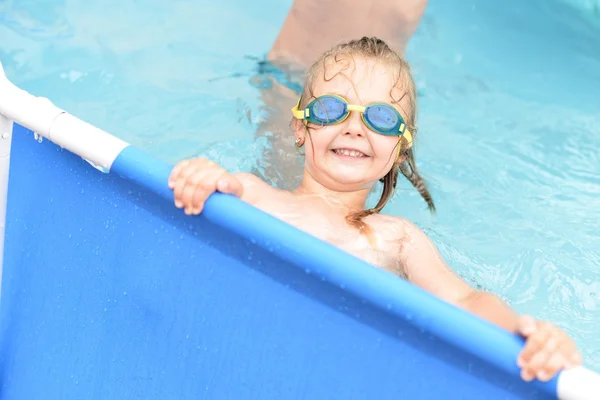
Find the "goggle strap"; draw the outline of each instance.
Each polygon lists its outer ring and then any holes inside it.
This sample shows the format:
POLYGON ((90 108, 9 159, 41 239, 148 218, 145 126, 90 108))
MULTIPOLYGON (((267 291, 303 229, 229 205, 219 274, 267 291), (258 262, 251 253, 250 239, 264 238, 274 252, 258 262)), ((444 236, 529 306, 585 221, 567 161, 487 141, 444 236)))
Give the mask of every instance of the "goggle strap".
POLYGON ((403 134, 400 136, 405 138, 408 144, 408 147, 411 147, 413 142, 413 137, 411 132, 407 129, 405 129, 403 134))
POLYGON ((412 136, 410 132, 411 131, 406 130, 403 135, 400 136, 398 142, 397 150, 396 161, 400 158, 401 154, 402 146, 402 138, 404 137, 407 142, 407 149, 411 147, 412 147, 412 136))
POLYGON ((309 115, 306 115, 308 110, 299 110, 300 99, 299 101, 298 99, 298 103, 296 106, 291 109, 293 116, 297 119, 303 119, 309 115))

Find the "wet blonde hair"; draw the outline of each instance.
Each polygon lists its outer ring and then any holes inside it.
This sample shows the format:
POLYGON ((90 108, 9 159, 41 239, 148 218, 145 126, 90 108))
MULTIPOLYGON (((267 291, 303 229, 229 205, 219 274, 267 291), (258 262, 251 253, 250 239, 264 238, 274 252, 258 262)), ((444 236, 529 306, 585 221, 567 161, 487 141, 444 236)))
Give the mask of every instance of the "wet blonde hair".
MULTIPOLYGON (((323 73, 323 78, 328 81, 334 78, 340 71, 328 78, 326 71, 326 63, 335 63, 356 57, 385 63, 394 69, 396 82, 390 90, 390 95, 394 88, 401 86, 404 92, 403 97, 393 102, 398 103, 404 98, 408 97, 409 110, 404 110, 403 117, 414 138, 417 130, 416 125, 417 106, 416 97, 416 87, 408 63, 382 40, 375 37, 362 37, 362 38, 337 45, 324 53, 308 70, 300 100, 300 108, 306 107, 310 100, 314 98, 313 91, 315 80, 319 73, 323 73)), ((401 172, 418 191, 427 204, 430 211, 435 213, 435 206, 432 198, 424 182, 417 169, 413 149, 407 146, 406 140, 402 139, 398 144, 400 148, 398 154, 406 159, 401 163, 395 163, 391 169, 381 180, 383 187, 380 199, 374 208, 349 214, 346 219, 350 225, 368 233, 370 229, 363 220, 368 216, 381 211, 393 195, 397 182, 399 172, 401 172)), ((308 124, 305 131, 310 135, 308 124)))

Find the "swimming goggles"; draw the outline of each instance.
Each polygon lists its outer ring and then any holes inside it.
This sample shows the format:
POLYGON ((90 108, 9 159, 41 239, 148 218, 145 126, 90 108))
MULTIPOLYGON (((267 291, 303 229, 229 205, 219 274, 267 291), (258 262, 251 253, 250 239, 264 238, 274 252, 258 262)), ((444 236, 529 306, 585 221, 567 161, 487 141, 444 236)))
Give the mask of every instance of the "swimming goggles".
POLYGON ((292 109, 293 116, 297 119, 320 125, 334 125, 343 122, 349 115, 351 111, 356 111, 361 113, 362 120, 368 128, 377 133, 388 136, 402 136, 407 140, 409 147, 412 143, 412 134, 406 127, 405 121, 401 115, 392 105, 385 103, 372 103, 366 106, 348 104, 347 100, 340 96, 336 95, 328 94, 319 97, 310 102, 304 110, 299 109, 300 99, 297 105, 292 109))

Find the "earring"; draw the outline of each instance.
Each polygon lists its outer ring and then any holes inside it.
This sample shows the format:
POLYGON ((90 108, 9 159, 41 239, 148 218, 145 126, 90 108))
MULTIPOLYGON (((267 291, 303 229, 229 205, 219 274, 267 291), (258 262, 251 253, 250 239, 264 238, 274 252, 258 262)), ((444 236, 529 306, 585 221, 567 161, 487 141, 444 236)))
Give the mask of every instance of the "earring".
POLYGON ((295 142, 295 146, 298 148, 301 148, 303 144, 302 142, 301 144, 301 138, 296 138, 295 142))

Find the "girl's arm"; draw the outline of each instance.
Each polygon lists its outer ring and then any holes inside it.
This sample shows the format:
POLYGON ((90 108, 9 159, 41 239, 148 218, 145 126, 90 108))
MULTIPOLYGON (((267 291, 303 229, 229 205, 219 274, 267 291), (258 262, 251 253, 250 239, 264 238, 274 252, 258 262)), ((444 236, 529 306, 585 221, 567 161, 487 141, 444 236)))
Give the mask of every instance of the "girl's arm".
POLYGON ((440 298, 475 314, 511 332, 516 332, 518 316, 508 305, 497 296, 487 292, 478 291, 472 287, 461 278, 448 266, 439 253, 432 241, 427 237, 423 231, 408 221, 403 221, 405 228, 405 235, 402 239, 402 249, 401 260, 409 281, 440 298))
POLYGON ((522 378, 529 381, 535 378, 545 381, 549 380, 561 369, 581 364, 582 358, 573 340, 562 330, 551 323, 535 320, 528 316, 520 316, 498 297, 490 293, 478 291, 470 286, 455 273, 451 269, 445 262, 432 242, 420 229, 410 222, 403 220, 405 234, 401 240, 403 245, 400 257, 409 281, 448 302, 462 308, 511 332, 516 333, 526 338, 526 343, 518 358, 517 363, 522 369, 522 378))

